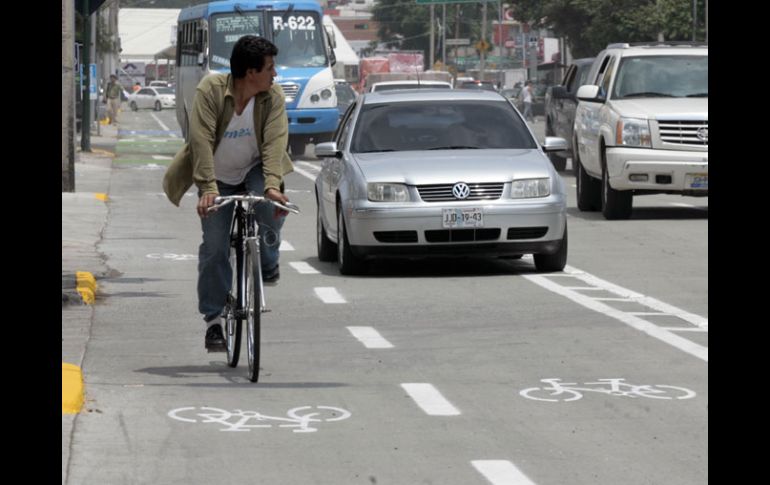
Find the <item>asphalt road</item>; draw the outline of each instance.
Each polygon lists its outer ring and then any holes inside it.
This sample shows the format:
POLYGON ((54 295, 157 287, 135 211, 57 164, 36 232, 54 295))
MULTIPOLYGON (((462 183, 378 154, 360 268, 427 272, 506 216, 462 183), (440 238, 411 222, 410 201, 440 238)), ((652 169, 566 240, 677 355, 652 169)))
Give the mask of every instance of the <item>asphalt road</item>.
MULTIPOLYGON (((201 233, 192 190, 177 209, 162 195, 161 180, 168 160, 180 145, 173 111, 122 113, 118 155, 111 170, 109 216, 99 249, 115 276, 100 281, 100 294, 83 363, 87 401, 73 431, 67 483, 198 484, 223 483, 296 484, 704 484, 708 479, 708 199, 671 196, 637 197, 633 217, 626 221, 605 221, 600 213, 580 213, 575 206, 573 175, 562 174, 570 191, 568 267, 566 273, 538 275, 532 259, 403 261, 375 264, 366 276, 342 277, 334 264, 318 262, 315 245, 315 206, 311 179, 320 167, 309 150, 286 180, 290 198, 302 208, 302 214, 289 216, 283 232, 280 285, 266 288, 269 312, 263 316, 262 376, 258 384, 247 382, 245 356, 237 369, 226 367, 224 354, 207 354, 203 346, 203 324, 196 310, 197 249, 201 233), (561 385, 579 389, 556 395, 538 388, 561 385)), ((533 127, 542 140, 541 122, 533 127)))

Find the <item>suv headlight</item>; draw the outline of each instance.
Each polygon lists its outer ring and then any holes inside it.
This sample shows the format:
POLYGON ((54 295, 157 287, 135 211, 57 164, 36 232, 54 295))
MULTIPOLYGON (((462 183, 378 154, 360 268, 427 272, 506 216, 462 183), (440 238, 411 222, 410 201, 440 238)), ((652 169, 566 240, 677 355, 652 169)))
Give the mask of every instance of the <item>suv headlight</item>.
POLYGON ((511 193, 511 198, 517 199, 522 198, 530 198, 545 197, 550 195, 550 178, 540 178, 536 179, 514 180, 512 184, 511 193))
POLYGON ((618 146, 625 146, 644 147, 651 148, 651 134, 648 120, 641 119, 625 118, 620 118, 616 127, 616 141, 618 146))
POLYGON ((405 202, 409 200, 408 191, 406 185, 402 184, 384 183, 369 183, 367 186, 368 200, 375 202, 405 202))

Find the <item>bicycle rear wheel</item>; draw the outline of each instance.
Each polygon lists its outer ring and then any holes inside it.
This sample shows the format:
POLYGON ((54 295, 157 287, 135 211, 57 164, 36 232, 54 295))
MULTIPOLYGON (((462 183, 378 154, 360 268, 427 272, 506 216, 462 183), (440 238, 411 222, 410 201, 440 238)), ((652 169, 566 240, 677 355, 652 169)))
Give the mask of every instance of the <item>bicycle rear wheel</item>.
POLYGON ((244 258, 242 250, 237 245, 237 238, 235 244, 231 243, 230 254, 230 262, 233 274, 232 279, 231 293, 228 297, 224 313, 225 333, 225 337, 227 353, 227 364, 231 367, 236 367, 238 363, 239 359, 241 344, 242 318, 236 316, 236 310, 243 307, 243 288, 245 288, 245 282, 243 281, 244 269, 244 258))
POLYGON ((262 285, 260 256, 256 241, 250 240, 247 245, 246 252, 246 262, 244 274, 246 278, 246 302, 245 307, 247 314, 246 322, 247 330, 247 350, 249 369, 249 381, 257 382, 259 378, 261 318, 261 293, 262 285))

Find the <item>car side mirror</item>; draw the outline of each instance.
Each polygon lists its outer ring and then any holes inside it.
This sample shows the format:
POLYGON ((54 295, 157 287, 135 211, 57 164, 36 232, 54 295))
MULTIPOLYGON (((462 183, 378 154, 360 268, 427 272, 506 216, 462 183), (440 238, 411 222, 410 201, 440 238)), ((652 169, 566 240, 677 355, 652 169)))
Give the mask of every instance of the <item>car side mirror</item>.
POLYGON ((560 85, 557 85, 552 87, 551 91, 551 95, 553 99, 559 99, 570 98, 569 94, 564 86, 560 85))
POLYGON ((600 87, 596 85, 583 85, 578 89, 577 94, 577 98, 582 101, 602 101, 598 99, 599 93, 600 87))
POLYGON ((325 142, 316 145, 314 153, 317 158, 341 158, 342 155, 341 151, 337 148, 336 142, 325 142))
POLYGON ((556 152, 569 150, 568 149, 567 141, 564 138, 558 137, 546 137, 544 142, 543 148, 546 153, 551 152, 556 152))

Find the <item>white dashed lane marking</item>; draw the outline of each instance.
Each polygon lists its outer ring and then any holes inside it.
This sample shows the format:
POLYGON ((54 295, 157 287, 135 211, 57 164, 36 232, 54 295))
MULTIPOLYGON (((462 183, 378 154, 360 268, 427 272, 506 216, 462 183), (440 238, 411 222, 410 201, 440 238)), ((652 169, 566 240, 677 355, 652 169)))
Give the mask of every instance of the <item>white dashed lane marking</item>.
POLYGON ((512 462, 505 460, 474 460, 470 462, 488 481, 494 485, 536 485, 532 481, 517 468, 512 462))
POLYGON ((282 240, 279 249, 279 251, 294 251, 295 249, 288 241, 282 240))
POLYGON ((357 326, 348 326, 347 328, 354 337, 363 343, 365 347, 374 349, 393 348, 393 345, 379 334, 376 329, 371 327, 357 326))
POLYGON ((309 264, 305 262, 290 262, 289 265, 295 269, 298 273, 303 274, 319 274, 319 271, 314 268, 309 264))
POLYGON ((325 303, 330 304, 338 304, 347 303, 347 301, 339 294, 335 288, 331 287, 316 287, 314 289, 315 293, 319 299, 325 303))
POLYGON ((452 416, 459 415, 462 413, 453 405, 432 385, 428 383, 402 383, 401 386, 425 413, 432 416, 452 416))

